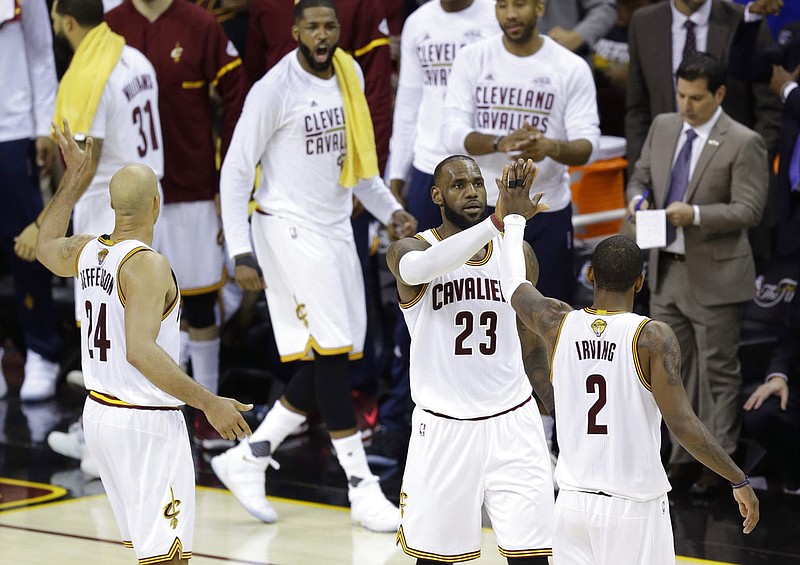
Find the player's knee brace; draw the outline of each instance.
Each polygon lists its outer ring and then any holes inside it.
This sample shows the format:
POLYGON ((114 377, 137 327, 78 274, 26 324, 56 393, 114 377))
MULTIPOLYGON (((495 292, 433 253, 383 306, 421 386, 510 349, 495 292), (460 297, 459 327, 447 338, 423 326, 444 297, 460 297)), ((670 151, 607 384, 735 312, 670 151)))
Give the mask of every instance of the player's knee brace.
POLYGON ((182 296, 183 308, 182 316, 191 328, 204 328, 215 325, 216 321, 214 309, 217 299, 217 291, 195 295, 182 296))
POLYGON ((351 429, 356 427, 356 419, 350 394, 348 379, 349 363, 347 353, 337 355, 317 355, 314 362, 315 382, 317 403, 323 419, 329 431, 338 431, 351 429))

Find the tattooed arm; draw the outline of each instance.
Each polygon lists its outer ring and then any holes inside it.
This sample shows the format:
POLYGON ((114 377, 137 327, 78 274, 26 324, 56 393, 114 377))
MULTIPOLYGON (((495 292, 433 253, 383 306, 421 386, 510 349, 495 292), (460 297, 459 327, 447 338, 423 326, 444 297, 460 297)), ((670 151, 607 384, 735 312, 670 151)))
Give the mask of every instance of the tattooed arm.
POLYGON ((80 149, 71 134, 65 119, 63 133, 53 124, 61 151, 66 165, 66 172, 55 195, 47 207, 41 220, 36 247, 36 258, 47 268, 55 274, 64 277, 77 275, 77 257, 83 246, 94 236, 86 235, 77 235, 70 237, 64 237, 74 205, 87 186, 86 177, 97 166, 93 157, 95 140, 87 138, 85 151, 80 149))
MULTIPOLYGON (((681 358, 678 341, 670 327, 666 323, 650 320, 642 330, 637 345, 637 350, 645 378, 650 383, 655 400, 667 425, 681 445, 700 462, 732 483, 739 483, 745 480, 745 474, 722 448, 707 428, 696 416, 686 395, 681 378, 680 362, 681 358)), ((750 533, 759 521, 759 502, 749 484, 733 490, 733 495, 739 505, 740 513, 744 517, 743 528, 744 533, 750 533)))
MULTIPOLYGON (((521 341, 523 360, 525 371, 540 403, 548 414, 552 415, 554 411, 554 395, 549 373, 549 358, 547 345, 544 338, 529 329, 517 318, 518 333, 521 341)), ((526 241, 522 245, 525 261, 526 278, 533 285, 537 284, 539 273, 539 267, 537 258, 532 248, 526 241)))

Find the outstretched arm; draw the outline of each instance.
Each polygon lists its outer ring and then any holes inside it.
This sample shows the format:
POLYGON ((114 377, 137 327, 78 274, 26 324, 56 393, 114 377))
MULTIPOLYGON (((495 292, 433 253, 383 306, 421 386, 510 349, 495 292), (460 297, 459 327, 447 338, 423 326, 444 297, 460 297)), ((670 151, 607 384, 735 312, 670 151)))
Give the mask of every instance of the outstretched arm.
POLYGON ((73 138, 65 118, 63 134, 54 123, 53 126, 66 166, 66 172, 54 197, 47 207, 42 218, 36 244, 36 258, 53 273, 59 276, 68 277, 77 275, 77 258, 80 251, 87 241, 91 240, 93 236, 83 234, 65 237, 71 214, 75 204, 85 188, 84 178, 97 167, 93 157, 94 149, 94 141, 91 137, 86 140, 86 149, 82 151, 73 138))
MULTIPOLYGON (((707 428, 696 416, 686 395, 681 378, 680 361, 681 357, 679 344, 671 328, 666 323, 650 320, 642 330, 637 345, 637 351, 646 376, 649 380, 655 400, 667 425, 681 445, 699 461, 733 484, 747 482, 745 474, 721 447, 707 428)), ((744 533, 751 533, 759 519, 759 502, 751 486, 747 483, 733 490, 733 496, 739 505, 740 513, 744 517, 743 528, 744 533)))
MULTIPOLYGON (((518 333, 521 341, 523 360, 525 371, 532 386, 546 413, 552 415, 554 414, 554 401, 553 388, 550 379, 550 369, 547 343, 544 338, 527 328, 518 317, 517 319, 518 333)), ((539 276, 539 264, 532 247, 524 242, 523 249, 526 265, 526 277, 531 284, 535 285, 539 276)))
POLYGON ((557 331, 562 319, 572 308, 567 304, 555 299, 548 298, 541 294, 526 277, 526 265, 523 250, 523 240, 525 220, 522 216, 512 214, 505 217, 505 227, 504 250, 501 260, 501 282, 503 293, 523 323, 547 342, 548 358, 554 348, 557 331))
MULTIPOLYGON (((415 287, 428 282, 438 276, 451 272, 462 265, 489 241, 501 232, 502 224, 498 219, 498 213, 478 224, 449 237, 434 247, 421 246, 405 240, 401 240, 392 245, 387 254, 387 263, 399 284, 409 287, 415 287)), ((531 217, 541 211, 547 209, 546 205, 539 203, 543 194, 539 193, 531 201, 530 190, 536 175, 536 169, 531 161, 524 162, 520 160, 504 167, 503 179, 496 179, 500 194, 497 210, 508 210, 531 217), (514 185, 515 189, 510 191, 508 185, 514 185)))
POLYGON ((184 373, 171 357, 156 341, 160 328, 165 305, 178 299, 169 264, 164 257, 153 252, 141 252, 132 256, 121 269, 118 282, 125 295, 125 339, 128 362, 160 389, 205 413, 210 424, 226 439, 243 438, 251 433, 248 425, 238 412, 252 409, 252 405, 244 405, 234 400, 216 396, 184 373))

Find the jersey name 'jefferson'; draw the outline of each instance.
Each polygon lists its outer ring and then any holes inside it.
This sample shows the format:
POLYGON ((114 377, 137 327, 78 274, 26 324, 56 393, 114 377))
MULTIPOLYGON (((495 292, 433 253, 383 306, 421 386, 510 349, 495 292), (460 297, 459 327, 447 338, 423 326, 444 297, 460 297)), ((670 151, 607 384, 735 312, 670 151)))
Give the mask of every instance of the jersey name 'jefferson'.
POLYGON ((78 276, 81 285, 81 289, 85 290, 89 287, 96 286, 102 288, 110 296, 114 287, 114 277, 102 267, 89 267, 79 271, 78 276))

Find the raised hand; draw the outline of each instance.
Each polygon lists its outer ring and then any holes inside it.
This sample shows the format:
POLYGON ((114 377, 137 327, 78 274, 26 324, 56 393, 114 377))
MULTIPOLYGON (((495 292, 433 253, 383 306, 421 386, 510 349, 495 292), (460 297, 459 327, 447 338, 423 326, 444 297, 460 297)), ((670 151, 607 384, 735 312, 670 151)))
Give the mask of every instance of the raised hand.
POLYGON ((72 136, 67 120, 63 118, 63 132, 51 121, 51 125, 55 131, 56 138, 64 160, 67 172, 79 178, 89 169, 93 155, 94 139, 90 137, 86 139, 85 150, 81 149, 72 136))
POLYGON ((495 215, 501 219, 507 214, 519 214, 529 219, 539 212, 549 209, 549 205, 540 202, 543 193, 538 193, 531 198, 530 192, 538 171, 530 158, 526 161, 519 159, 504 167, 502 179, 495 179, 500 193, 496 207, 495 215))

